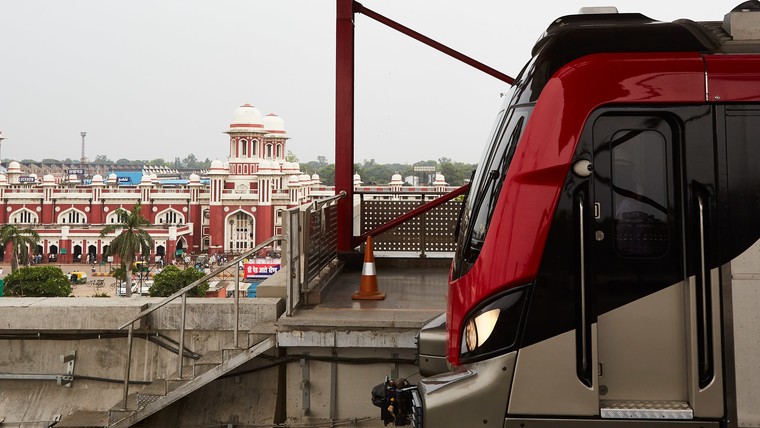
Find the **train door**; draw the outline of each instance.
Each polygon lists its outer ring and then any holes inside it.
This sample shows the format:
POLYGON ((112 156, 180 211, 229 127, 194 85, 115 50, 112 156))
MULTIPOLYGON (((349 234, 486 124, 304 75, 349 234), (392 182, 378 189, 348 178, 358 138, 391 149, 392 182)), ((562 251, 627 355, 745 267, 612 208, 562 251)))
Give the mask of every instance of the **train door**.
POLYGON ((707 404, 702 391, 715 381, 706 382, 701 378, 708 354, 713 360, 714 350, 705 346, 715 338, 706 334, 704 320, 716 308, 705 307, 705 293, 717 290, 717 273, 711 290, 707 288, 711 274, 704 264, 705 222, 712 203, 709 197, 714 188, 714 156, 710 108, 692 107, 670 112, 648 114, 631 112, 602 114, 593 121, 593 222, 587 236, 589 273, 584 298, 590 308, 586 315, 596 320, 596 343, 589 347, 598 366, 599 411, 602 418, 662 419, 688 419, 720 416, 722 408, 714 406, 716 394, 720 402, 722 391, 712 391, 707 404), (697 226, 701 222, 702 236, 697 226))

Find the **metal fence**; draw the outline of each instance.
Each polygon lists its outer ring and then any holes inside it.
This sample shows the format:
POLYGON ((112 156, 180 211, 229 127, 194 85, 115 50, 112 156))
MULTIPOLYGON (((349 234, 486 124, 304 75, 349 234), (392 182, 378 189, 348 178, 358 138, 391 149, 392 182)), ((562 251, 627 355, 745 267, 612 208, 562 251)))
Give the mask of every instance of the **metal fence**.
MULTIPOLYGON (((402 252, 419 254, 422 258, 433 254, 448 255, 454 251, 455 245, 455 238, 454 233, 462 202, 455 200, 451 200, 427 212, 407 221, 399 226, 381 234, 373 239, 373 247, 375 251, 402 252)), ((409 212, 425 203, 421 200, 365 200, 361 201, 361 225, 362 233, 369 231, 409 212)))
POLYGON ((295 308, 304 301, 309 293, 322 287, 335 272, 337 267, 337 203, 339 199, 345 197, 345 191, 341 194, 305 205, 288 210, 285 220, 284 228, 287 242, 286 261, 288 267, 286 315, 290 315, 295 308))

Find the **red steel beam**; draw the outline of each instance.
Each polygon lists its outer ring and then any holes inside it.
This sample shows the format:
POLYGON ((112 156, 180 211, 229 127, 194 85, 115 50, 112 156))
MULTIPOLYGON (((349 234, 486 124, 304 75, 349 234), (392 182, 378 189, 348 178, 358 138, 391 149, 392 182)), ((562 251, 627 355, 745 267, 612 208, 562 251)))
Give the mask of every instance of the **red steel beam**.
POLYGON ((362 14, 381 23, 421 42, 437 50, 471 66, 511 85, 514 83, 515 79, 478 61, 446 46, 415 31, 384 16, 363 6, 359 2, 354 2, 354 12, 362 14))
MULTIPOLYGON (((367 232, 353 239, 353 245, 357 246, 364 242, 368 236, 374 237, 383 233, 405 222, 449 201, 449 200, 466 193, 469 189, 470 185, 469 183, 460 187, 453 191, 422 205, 407 213, 385 224, 367 232)), ((421 233, 425 233, 425 231, 421 231, 421 233)))
POLYGON ((354 130, 354 14, 352 0, 336 0, 337 9, 336 18, 336 80, 335 155, 335 193, 346 192, 347 197, 343 198, 338 202, 337 221, 337 251, 342 252, 348 252, 352 250, 353 224, 353 193, 354 130))

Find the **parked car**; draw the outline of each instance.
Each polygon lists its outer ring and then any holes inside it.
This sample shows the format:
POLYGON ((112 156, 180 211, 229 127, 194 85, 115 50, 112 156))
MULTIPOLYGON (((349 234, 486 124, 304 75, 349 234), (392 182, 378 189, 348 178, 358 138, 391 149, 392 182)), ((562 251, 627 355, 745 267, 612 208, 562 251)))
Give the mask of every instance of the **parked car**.
MULTIPOLYGON (((152 280, 143 281, 138 294, 138 290, 139 282, 133 282, 131 287, 132 295, 136 295, 149 296, 149 289, 153 284, 152 280)), ((116 293, 117 296, 126 296, 126 282, 121 282, 117 288, 116 293)))

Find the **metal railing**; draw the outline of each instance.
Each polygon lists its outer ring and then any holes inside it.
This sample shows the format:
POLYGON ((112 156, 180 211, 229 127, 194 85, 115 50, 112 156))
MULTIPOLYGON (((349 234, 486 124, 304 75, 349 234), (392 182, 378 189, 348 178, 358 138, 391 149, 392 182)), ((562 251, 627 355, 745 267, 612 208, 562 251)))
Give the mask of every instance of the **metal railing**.
POLYGON ((239 283, 240 279, 238 274, 239 266, 243 259, 248 258, 269 245, 283 240, 282 236, 273 236, 251 249, 244 252, 227 264, 215 270, 181 289, 140 313, 131 320, 120 326, 119 331, 128 328, 127 345, 127 355, 125 368, 123 396, 124 410, 128 410, 129 381, 131 366, 131 359, 134 324, 159 309, 178 298, 182 298, 180 328, 178 350, 177 373, 178 379, 182 379, 183 374, 185 323, 187 293, 206 281, 231 268, 235 268, 234 319, 234 345, 237 349, 239 345, 239 283))
POLYGON ((341 192, 337 195, 319 200, 306 205, 289 209, 284 217, 285 240, 288 248, 285 252, 285 261, 288 271, 286 313, 289 317, 302 300, 303 295, 322 285, 331 272, 327 267, 337 261, 337 201, 346 196, 346 192, 341 192))

